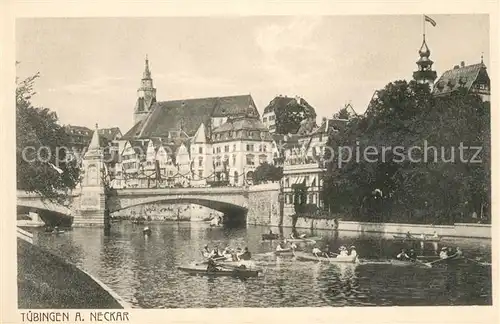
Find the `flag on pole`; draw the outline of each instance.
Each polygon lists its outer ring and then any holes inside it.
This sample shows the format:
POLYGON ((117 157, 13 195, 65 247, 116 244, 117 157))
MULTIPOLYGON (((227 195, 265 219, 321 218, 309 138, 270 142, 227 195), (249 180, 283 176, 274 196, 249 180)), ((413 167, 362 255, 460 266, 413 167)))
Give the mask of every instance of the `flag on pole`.
POLYGON ((436 26, 436 22, 433 19, 426 15, 424 15, 425 21, 428 22, 434 27, 436 26))

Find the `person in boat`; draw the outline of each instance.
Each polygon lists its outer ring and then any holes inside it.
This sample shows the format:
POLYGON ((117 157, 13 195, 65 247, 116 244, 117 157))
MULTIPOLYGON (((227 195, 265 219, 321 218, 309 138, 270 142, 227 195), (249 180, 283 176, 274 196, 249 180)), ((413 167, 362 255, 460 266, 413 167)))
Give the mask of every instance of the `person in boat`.
POLYGON ((396 256, 397 259, 402 261, 409 260, 410 258, 406 252, 405 248, 404 250, 403 248, 400 253, 396 256))
POLYGON ((207 272, 214 272, 219 270, 219 269, 216 263, 213 259, 214 258, 209 258, 207 264, 207 272))
POLYGON ((212 253, 209 249, 208 244, 205 244, 203 249, 202 252, 203 256, 205 257, 209 257, 213 254, 212 253))
POLYGON ((222 256, 220 252, 219 251, 218 247, 216 246, 212 252, 212 258, 221 258, 222 256))
POLYGON ((318 256, 322 255, 322 251, 316 246, 315 245, 312 251, 312 255, 313 253, 316 257, 320 257, 318 256))
POLYGON ((458 257, 462 257, 463 256, 463 252, 460 247, 456 247, 456 250, 454 256, 458 258, 458 257))
POLYGON ((434 238, 438 238, 439 237, 436 231, 434 231, 433 236, 434 238))
POLYGON ((292 250, 293 251, 297 249, 298 248, 296 244, 293 242, 290 244, 290 247, 292 250))
POLYGON ((416 261, 417 259, 417 255, 415 251, 413 250, 415 249, 410 249, 410 250, 407 255, 408 255, 408 256, 411 262, 412 261, 416 261))
POLYGON ((232 251, 230 247, 228 246, 227 246, 222 253, 222 257, 223 256, 227 259, 231 258, 232 256, 232 251))
POLYGON ((271 228, 269 231, 269 235, 271 236, 275 235, 274 234, 271 228))
POLYGON ((341 246, 339 249, 340 253, 339 252, 339 256, 348 256, 348 252, 346 247, 345 246, 341 246))
POLYGON ((406 238, 411 239, 412 237, 411 233, 410 232, 409 230, 406 234, 406 238))
POLYGON ((356 249, 354 245, 353 244, 350 248, 350 252, 349 256, 354 257, 352 258, 357 257, 357 253, 356 249))
POLYGON ((303 233, 305 234, 300 234, 299 237, 301 239, 303 239, 307 237, 307 234, 303 233))
POLYGON ((276 248, 276 250, 277 252, 285 250, 284 245, 282 242, 279 242, 276 248))
POLYGON ((440 255, 439 253, 439 258, 442 259, 447 259, 449 255, 448 256, 448 251, 447 247, 443 247, 441 250, 440 255))
POLYGON ((290 234, 290 238, 293 239, 295 239, 295 234, 294 236, 293 230, 290 234))
POLYGON ((242 260, 250 260, 251 258, 251 254, 248 249, 248 247, 245 247, 244 252, 238 257, 242 260))

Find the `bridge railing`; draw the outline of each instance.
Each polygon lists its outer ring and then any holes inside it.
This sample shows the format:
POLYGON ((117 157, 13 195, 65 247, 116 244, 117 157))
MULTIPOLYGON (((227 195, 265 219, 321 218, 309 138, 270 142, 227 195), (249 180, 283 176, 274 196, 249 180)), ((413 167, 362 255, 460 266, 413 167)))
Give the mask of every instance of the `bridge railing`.
POLYGON ((18 227, 17 228, 16 233, 17 231, 17 237, 29 243, 33 244, 33 234, 26 231, 18 227))

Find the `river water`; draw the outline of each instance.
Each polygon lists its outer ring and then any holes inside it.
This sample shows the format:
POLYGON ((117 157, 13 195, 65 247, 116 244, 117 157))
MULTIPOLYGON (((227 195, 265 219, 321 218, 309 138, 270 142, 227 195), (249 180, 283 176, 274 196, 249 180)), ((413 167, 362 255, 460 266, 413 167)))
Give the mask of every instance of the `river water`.
MULTIPOLYGON (((318 246, 336 248, 342 245, 356 245, 362 264, 326 264, 298 261, 290 257, 278 257, 268 254, 276 248, 276 242, 261 241, 261 235, 270 229, 265 227, 249 227, 242 229, 210 228, 206 223, 174 223, 148 224, 152 231, 151 237, 143 237, 142 226, 125 223, 113 224, 111 235, 105 237, 102 228, 76 228, 61 235, 52 235, 35 231, 35 242, 42 247, 82 267, 108 285, 125 300, 137 308, 180 308, 245 307, 266 307, 392 305, 410 306, 415 305, 492 305, 491 266, 470 261, 430 268, 410 266, 397 266, 382 262, 397 254, 402 247, 412 247, 421 255, 435 255, 442 246, 462 247, 467 258, 491 263, 491 240, 455 239, 445 240, 441 242, 411 245, 392 240, 390 236, 352 232, 317 231, 309 234, 323 237, 318 246), (178 266, 188 264, 201 259, 201 250, 205 243, 212 245, 239 247, 247 246, 254 255, 256 265, 264 270, 261 276, 244 280, 230 277, 220 277, 214 278, 191 276, 177 270, 178 266)), ((284 234, 288 235, 291 229, 284 229, 284 234)))

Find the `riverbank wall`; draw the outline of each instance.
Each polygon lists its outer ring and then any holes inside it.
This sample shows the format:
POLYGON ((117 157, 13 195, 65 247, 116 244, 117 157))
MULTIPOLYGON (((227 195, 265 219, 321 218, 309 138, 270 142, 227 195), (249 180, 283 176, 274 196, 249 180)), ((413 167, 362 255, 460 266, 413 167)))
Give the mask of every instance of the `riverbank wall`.
POLYGON ((18 270, 17 278, 18 286, 18 308, 23 309, 118 309, 131 308, 131 306, 122 300, 119 296, 103 283, 85 271, 74 265, 66 262, 61 258, 50 253, 33 244, 28 235, 21 233, 27 237, 22 237, 18 232, 17 246, 18 270))
MULTIPOLYGON (((486 238, 491 239, 491 225, 487 224, 467 223, 456 223, 452 225, 408 224, 404 223, 377 223, 350 221, 346 221, 338 220, 338 227, 333 219, 317 219, 298 217, 295 228, 309 229, 312 230, 318 229, 325 230, 335 230, 344 231, 367 232, 390 234, 398 234, 410 232, 416 234, 427 234, 432 235, 435 231, 439 236, 453 237, 476 238, 486 238)), ((292 227, 292 216, 285 216, 283 220, 282 226, 287 227, 292 227)), ((276 222, 275 226, 279 226, 276 222)))

